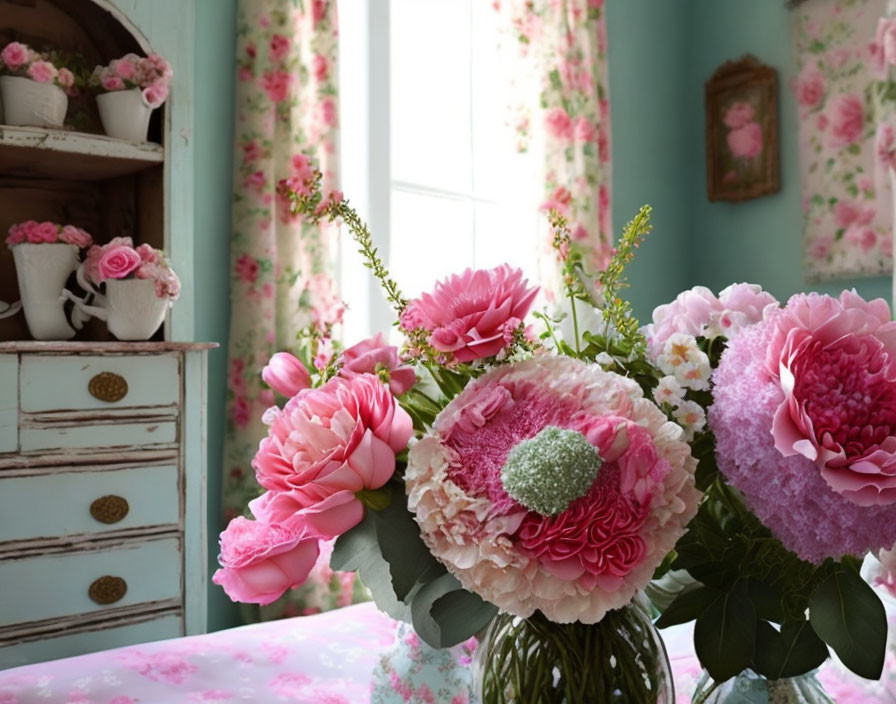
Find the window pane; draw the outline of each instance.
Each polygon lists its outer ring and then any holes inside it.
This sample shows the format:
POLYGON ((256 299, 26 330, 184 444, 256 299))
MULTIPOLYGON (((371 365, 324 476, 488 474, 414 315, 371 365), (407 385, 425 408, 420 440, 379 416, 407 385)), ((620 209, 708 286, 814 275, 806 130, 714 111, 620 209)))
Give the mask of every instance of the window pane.
POLYGON ((504 263, 523 269, 530 281, 535 284, 537 278, 535 236, 535 219, 537 215, 519 208, 506 208, 495 204, 477 203, 475 207, 475 268, 488 268, 504 263))
POLYGON ((396 180, 468 193, 471 187, 470 80, 470 13, 468 0, 391 0, 391 68, 390 72, 392 177, 396 180))
POLYGON ((459 200, 402 191, 395 189, 392 196, 392 234, 390 248, 390 268, 404 295, 414 297, 425 291, 431 290, 436 280, 461 271, 472 264, 473 258, 473 232, 471 207, 468 200, 459 200))

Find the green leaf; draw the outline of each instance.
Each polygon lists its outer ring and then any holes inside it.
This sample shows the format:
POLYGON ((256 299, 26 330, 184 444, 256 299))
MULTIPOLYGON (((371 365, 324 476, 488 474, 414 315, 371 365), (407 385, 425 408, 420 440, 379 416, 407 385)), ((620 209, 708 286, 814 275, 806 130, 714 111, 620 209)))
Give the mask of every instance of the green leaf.
POLYGON ((450 647, 466 640, 487 625, 497 612, 497 607, 484 601, 478 596, 463 589, 458 580, 448 572, 423 585, 414 597, 411 609, 412 621, 415 631, 426 643, 435 648, 450 647))
POLYGON ((807 620, 785 623, 779 632, 766 621, 760 621, 758 625, 754 669, 768 679, 776 679, 794 677, 810 672, 820 666, 827 658, 829 653, 827 647, 815 632, 807 620))
POLYGON ((663 612, 655 624, 659 628, 664 628, 697 619, 701 614, 721 596, 721 591, 699 584, 686 586, 663 612))
POLYGON ((809 599, 809 611, 810 623, 815 631, 836 653, 845 665, 856 674, 869 679, 879 679, 883 668, 887 635, 887 622, 885 609, 876 593, 863 579, 853 572, 838 568, 814 590, 809 599))
POLYGON ((719 595, 696 620, 694 632, 695 649, 701 663, 716 682, 722 682, 735 676, 752 664, 756 646, 757 617, 755 608, 749 598, 746 582, 738 580, 729 593, 719 595))
POLYGON ((783 594, 779 588, 756 579, 748 579, 748 589, 750 598, 756 608, 759 618, 778 623, 783 623, 785 616, 782 604, 783 594))

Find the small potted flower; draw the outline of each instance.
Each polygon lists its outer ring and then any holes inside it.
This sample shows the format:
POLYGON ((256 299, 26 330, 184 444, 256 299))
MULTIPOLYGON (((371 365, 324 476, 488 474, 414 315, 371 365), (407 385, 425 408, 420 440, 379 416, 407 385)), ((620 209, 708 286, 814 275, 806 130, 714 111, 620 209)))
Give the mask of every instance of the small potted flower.
POLYGON ((68 276, 78 267, 80 250, 93 244, 91 234, 76 226, 30 220, 10 227, 6 241, 13 254, 22 305, 30 333, 36 340, 69 340, 75 333, 65 315, 62 296, 68 276))
POLYGON ((0 97, 4 106, 5 124, 47 127, 61 127, 64 121, 68 105, 68 95, 73 95, 76 89, 76 76, 70 69, 64 67, 58 68, 51 59, 57 57, 37 52, 20 42, 10 42, 0 52, 0 97))
POLYGON ((147 340, 158 330, 171 304, 180 295, 180 282, 161 251, 145 244, 134 247, 131 237, 117 237, 105 245, 91 247, 83 263, 78 269, 78 281, 84 289, 95 295, 93 306, 69 293, 67 297, 74 301, 79 311, 105 320, 109 330, 118 340, 147 340), (96 287, 104 284, 105 294, 100 293, 96 287))
POLYGON ((97 104, 102 123, 107 136, 134 141, 146 141, 150 116, 153 109, 160 107, 168 97, 170 82, 173 74, 169 63, 157 53, 142 58, 135 54, 128 54, 103 66, 96 66, 89 83, 101 92, 97 96, 97 104))

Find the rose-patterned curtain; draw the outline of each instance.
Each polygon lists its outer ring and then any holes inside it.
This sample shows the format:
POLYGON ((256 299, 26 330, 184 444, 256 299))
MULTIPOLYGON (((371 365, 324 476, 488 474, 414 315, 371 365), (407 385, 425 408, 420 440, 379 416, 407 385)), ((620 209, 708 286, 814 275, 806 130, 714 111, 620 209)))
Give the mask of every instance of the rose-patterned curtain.
MULTIPOLYGON (((341 308, 333 278, 336 229, 307 223, 289 213, 285 199, 276 194, 279 179, 309 174, 311 156, 323 173, 325 190, 338 187, 337 9, 335 0, 238 0, 233 225, 231 244, 231 318, 229 348, 228 426, 224 452, 223 511, 226 521, 244 511, 247 502, 260 492, 250 464, 266 428, 261 421, 264 411, 275 403, 273 392, 262 383, 260 372, 275 351, 295 351, 297 332, 306 327, 322 329, 339 322, 341 308)), ((352 584, 319 569, 304 593, 291 595, 264 609, 263 618, 295 614, 308 607, 309 591, 315 607, 349 601, 352 584)))
MULTIPOLYGON (((611 179, 607 45, 604 0, 497 0, 494 4, 501 17, 502 32, 501 45, 510 84, 512 127, 516 132, 519 151, 534 151, 541 171, 537 176, 543 184, 542 199, 537 205, 543 211, 555 209, 567 218, 572 234, 572 246, 582 252, 585 265, 592 273, 601 270, 608 263, 614 243, 610 207, 611 179)), ((540 275, 549 297, 560 289, 559 270, 546 219, 539 240, 539 265, 540 275)))

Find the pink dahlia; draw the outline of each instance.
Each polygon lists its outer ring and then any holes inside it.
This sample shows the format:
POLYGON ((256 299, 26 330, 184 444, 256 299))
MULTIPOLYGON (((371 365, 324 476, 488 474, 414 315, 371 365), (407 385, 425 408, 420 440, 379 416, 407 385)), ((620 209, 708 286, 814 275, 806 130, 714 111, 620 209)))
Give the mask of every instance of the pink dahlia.
MULTIPOLYGON (((784 545, 803 559, 820 564, 826 557, 861 556, 869 550, 888 548, 896 542, 896 504, 861 506, 850 496, 833 488, 822 472, 816 459, 809 458, 821 438, 821 447, 852 435, 859 445, 845 445, 848 452, 875 438, 889 411, 890 384, 883 381, 889 361, 881 340, 873 333, 858 337, 842 327, 843 338, 835 339, 836 326, 859 319, 880 335, 879 318, 887 306, 875 304, 847 308, 833 299, 812 294, 793 298, 787 309, 748 329, 729 344, 714 375, 714 403, 709 412, 709 424, 716 437, 716 457, 727 480, 743 493, 747 505, 784 545), (862 412, 852 400, 857 392, 875 397, 856 436, 854 425, 862 412), (777 415, 795 410, 797 419, 787 419, 788 434, 774 435, 777 415), (826 427, 821 437, 812 431, 799 441, 792 429, 807 421, 813 429, 826 427), (777 349, 778 369, 768 368, 777 349), (830 426, 831 421, 846 423, 842 428, 830 426), (841 308, 833 320, 826 313, 841 308)), ((873 471, 869 477, 871 494, 878 494, 873 471)), ((888 484, 887 475, 876 475, 878 479, 888 484)), ((834 471, 845 473, 853 471, 846 467, 834 471)), ((847 485, 854 488, 861 482, 851 481, 847 485)))
MULTIPOLYGON (((341 513, 353 507, 360 521, 360 503, 355 493, 380 488, 389 481, 395 471, 395 454, 405 449, 413 432, 411 418, 397 403, 387 386, 376 375, 364 374, 348 379, 336 376, 320 388, 302 390, 281 409, 273 409, 268 436, 262 440, 252 464, 260 484, 271 492, 276 500, 266 511, 286 512, 282 507, 289 506, 290 510, 337 511, 341 513)), ((271 519, 282 521, 285 516, 279 515, 271 519)))
POLYGON ((429 333, 428 342, 436 350, 452 354, 458 362, 467 362, 496 355, 510 344, 516 331, 529 311, 538 291, 537 287, 529 288, 522 271, 505 264, 489 270, 465 270, 461 275, 454 275, 436 284, 435 289, 411 301, 401 315, 401 327, 407 332, 422 329, 429 333))
POLYGON ((834 490, 860 505, 896 503, 896 323, 891 323, 890 308, 883 299, 867 302, 854 292, 844 291, 838 299, 816 294, 794 296, 776 321, 766 357, 766 370, 780 387, 783 398, 776 412, 772 431, 777 449, 785 456, 799 454, 816 463, 823 477, 834 490))
POLYGON ((506 611, 526 618, 537 609, 556 622, 598 622, 608 610, 623 606, 645 585, 695 513, 699 496, 693 477, 695 462, 678 426, 668 421, 634 381, 567 357, 542 357, 495 369, 469 384, 438 416, 432 431, 411 449, 405 479, 410 505, 427 546, 466 587, 506 611))

